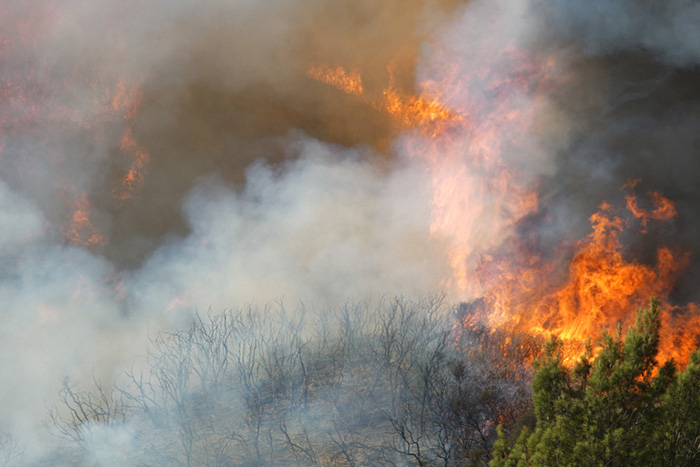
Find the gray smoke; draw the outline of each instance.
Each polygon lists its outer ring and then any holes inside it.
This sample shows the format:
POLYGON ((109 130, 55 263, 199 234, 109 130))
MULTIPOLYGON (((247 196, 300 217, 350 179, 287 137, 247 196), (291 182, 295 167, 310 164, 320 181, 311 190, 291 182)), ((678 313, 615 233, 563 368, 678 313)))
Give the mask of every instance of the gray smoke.
POLYGON ((412 86, 417 49, 452 7, 451 2, 388 2, 326 1, 226 2, 222 1, 90 2, 40 0, 24 6, 11 2, 1 2, 0 79, 0 208, 1 220, 0 350, 4 383, 0 389, 0 432, 11 432, 29 459, 51 446, 44 424, 47 408, 54 405, 64 375, 89 387, 92 373, 107 385, 144 353, 149 337, 187 324, 196 310, 222 309, 239 304, 265 304, 272 300, 327 305, 365 297, 435 291, 448 273, 443 242, 430 236, 429 184, 418 168, 391 160, 388 147, 393 133, 388 116, 306 76, 306 69, 317 63, 361 69, 367 88, 378 93, 390 78, 386 67, 394 58, 397 82, 412 86), (121 142, 127 133, 149 157, 143 168, 143 181, 123 200, 115 196, 135 154, 121 142), (96 239, 85 247, 68 239, 80 202, 89 202, 88 225, 77 232, 82 240, 96 239))
POLYGON ((696 66, 700 60, 700 52, 697 47, 700 36, 697 26, 700 16, 700 5, 691 0, 673 0, 664 2, 623 0, 607 1, 555 1, 551 2, 534 0, 531 7, 543 18, 542 36, 547 40, 574 46, 588 56, 602 56, 620 53, 641 52, 651 60, 661 62, 673 66, 696 66))
MULTIPOLYGON (((649 2, 620 1, 610 2, 536 2, 532 3, 545 25, 534 42, 547 48, 556 47, 565 50, 573 59, 569 68, 570 83, 552 94, 551 98, 568 117, 571 123, 566 144, 553 154, 556 165, 555 175, 543 181, 542 196, 546 202, 536 221, 523 225, 524 230, 535 229, 542 240, 543 250, 570 233, 586 229, 586 218, 604 199, 619 207, 624 206, 623 196, 630 193, 622 188, 628 181, 641 180, 633 192, 649 207, 649 192, 658 191, 675 203, 680 215, 674 222, 656 224, 646 235, 636 231, 627 238, 628 257, 652 263, 657 246, 665 244, 695 254, 699 247, 695 233, 700 226, 698 177, 700 169, 697 159, 700 140, 697 129, 700 122, 699 49, 700 37, 697 26, 700 5, 693 1, 649 2)), ((699 299, 695 285, 698 275, 697 260, 693 262, 676 288, 673 299, 682 304, 699 299)))
MULTIPOLYGON (((396 0, 154 1, 35 0, 26 5, 0 0, 0 321, 0 369, 6 377, 0 388, 0 432, 11 432, 38 453, 48 445, 42 423, 65 374, 89 384, 92 369, 107 384, 144 352, 147 337, 187 324, 194 311, 281 300, 325 306, 386 295, 413 295, 445 288, 451 300, 473 299, 451 286, 450 250, 464 248, 467 274, 481 255, 513 247, 514 238, 545 254, 562 244, 570 245, 590 231, 588 219, 603 200, 624 207, 622 185, 639 178, 638 195, 657 190, 678 204, 679 219, 629 239, 630 253, 650 262, 657 245, 666 243, 697 251, 700 99, 698 5, 694 2, 591 2, 396 0), (469 123, 452 131, 449 142, 438 146, 416 132, 400 131, 385 112, 305 75, 316 64, 360 70, 368 95, 379 96, 391 79, 409 95, 434 84, 445 102, 469 123), (448 174, 462 176, 455 188, 464 222, 458 231, 430 230, 437 204, 432 196, 448 174), (89 223, 105 240, 84 247, 70 242, 65 235, 80 198, 89 200, 89 223), (128 132, 149 157, 130 199, 114 197, 133 160, 121 141, 128 132), (538 191, 539 205, 525 219, 513 219, 521 191, 538 191), (481 156, 479 133, 490 129, 497 137, 497 161, 481 156), (506 115, 516 109, 528 124, 513 126, 507 119, 492 128, 489 117, 506 115), (504 198, 494 179, 508 171, 513 192, 504 198), (551 59, 557 69, 546 73, 551 59)), ((697 261, 674 295, 675 301, 696 300, 697 261)))

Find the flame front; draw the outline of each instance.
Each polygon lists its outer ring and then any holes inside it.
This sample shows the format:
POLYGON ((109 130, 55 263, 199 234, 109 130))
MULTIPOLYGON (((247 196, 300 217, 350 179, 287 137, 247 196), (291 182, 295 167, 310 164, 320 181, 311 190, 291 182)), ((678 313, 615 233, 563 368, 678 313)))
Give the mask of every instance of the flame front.
MULTIPOLYGON (((621 213, 609 203, 603 203, 591 217, 592 233, 576 242, 568 266, 561 266, 561 254, 554 259, 543 258, 513 233, 521 221, 538 212, 539 204, 536 185, 507 160, 507 152, 517 148, 539 158, 537 147, 531 144, 531 134, 538 129, 536 109, 541 91, 565 79, 553 58, 535 60, 519 49, 510 46, 503 53, 504 68, 483 71, 456 84, 445 78, 445 87, 453 86, 466 104, 457 113, 438 103, 440 99, 405 95, 394 86, 393 74, 380 97, 370 98, 364 89, 360 72, 347 72, 342 68, 311 67, 308 76, 359 98, 388 114, 400 129, 419 129, 422 139, 414 139, 407 149, 411 157, 421 162, 432 179, 433 195, 432 235, 448 240, 453 275, 443 283, 447 289, 456 289, 464 297, 479 297, 479 306, 470 307, 472 315, 462 319, 483 322, 491 330, 545 337, 554 333, 565 341, 566 360, 571 361, 580 354, 586 341, 599 339, 602 331, 631 324, 637 308, 645 306, 651 295, 662 300, 664 321, 660 357, 685 361, 695 344, 700 326, 691 329, 679 323, 681 313, 686 324, 700 322, 697 306, 692 304, 681 310, 670 305, 668 299, 678 278, 689 263, 690 254, 665 246, 658 247, 653 265, 626 258, 621 233, 637 230, 638 235, 646 235, 651 222, 670 222, 678 216, 673 202, 656 191, 650 192, 645 204, 632 192, 639 180, 625 185, 626 213, 621 213), (461 137, 452 138, 449 130, 457 127, 461 137)), ((562 239, 562 246, 571 245, 572 240, 562 239)), ((440 83, 430 83, 430 88, 440 88, 440 83)))
MULTIPOLYGON (((528 217, 539 214, 542 202, 537 196, 540 172, 522 170, 522 166, 533 166, 545 159, 545 151, 533 142, 547 124, 538 119, 538 107, 545 105, 544 91, 566 80, 555 57, 534 57, 512 45, 474 57, 473 74, 443 66, 435 79, 417 83, 415 93, 397 84, 391 64, 387 65, 388 79, 384 86, 373 86, 359 68, 351 71, 341 66, 312 65, 306 73, 309 78, 352 96, 389 118, 397 131, 405 132, 397 146, 423 169, 432 189, 430 234, 447 244, 451 274, 442 285, 460 300, 483 299, 480 312, 491 327, 543 335, 553 333, 565 339, 573 349, 619 322, 628 325, 635 310, 652 295, 664 300, 664 356, 686 357, 697 334, 698 306, 675 307, 669 303, 675 282, 689 262, 689 254, 665 245, 657 248, 654 264, 627 258, 622 233, 636 230, 636 235, 646 235, 654 223, 673 222, 678 215, 675 204, 658 191, 650 191, 644 200, 632 193, 638 181, 627 184, 624 207, 605 203, 591 216, 592 232, 584 238, 561 239, 562 250, 575 245, 575 252, 545 257, 519 236, 517 229, 528 217)), ((118 174, 109 179, 108 197, 91 196, 91 186, 77 177, 51 181, 53 192, 68 193, 58 224, 66 242, 95 249, 108 243, 100 221, 105 210, 119 208, 138 199, 152 161, 145 143, 139 140, 137 121, 141 110, 143 77, 121 75, 116 64, 114 74, 103 73, 102 80, 90 72, 90 63, 77 60, 70 68, 57 65, 10 67, 0 75, 0 124, 5 132, 0 137, 0 156, 10 135, 44 125, 57 132, 72 131, 107 154, 118 154, 108 162, 118 174)), ((42 21, 57 15, 57 2, 45 1, 43 11, 10 25, 0 17, 0 23, 13 30, 13 37, 0 37, 0 63, 8 64, 35 48, 42 35, 42 21)), ((52 136, 37 135, 38 153, 52 154, 52 136)), ((126 53, 118 39, 110 53, 117 58, 126 53)), ((36 169, 24 167, 21 159, 16 165, 29 173, 36 169)), ((59 166, 63 161, 57 156, 51 163, 59 166)), ((32 157, 18 152, 18 159, 32 157)))
MULTIPOLYGON (((582 351, 584 342, 588 339, 597 340, 605 329, 612 331, 618 323, 624 326, 632 324, 635 309, 645 306, 650 296, 667 299, 679 275, 688 264, 690 255, 662 246, 657 251, 655 264, 649 265, 625 259, 619 236, 628 223, 616 213, 611 205, 604 203, 598 212, 591 217, 592 231, 583 241, 579 242, 564 279, 558 279, 554 265, 544 263, 540 258, 532 256, 518 263, 506 258, 486 258, 480 266, 479 277, 484 286, 484 297, 487 304, 485 317, 493 328, 504 327, 521 332, 555 334, 564 340, 567 359, 571 361, 582 351)), ((680 360, 686 360, 691 344, 684 350, 678 349, 679 330, 669 318, 670 307, 666 304, 664 312, 666 322, 662 332, 661 359, 673 356, 680 360)))
MULTIPOLYGON (((641 262, 629 256, 622 238, 645 236, 653 223, 673 222, 678 215, 674 203, 657 191, 652 191, 642 200, 632 192, 639 180, 626 184, 626 211, 604 202, 591 217, 592 233, 580 240, 564 238, 546 254, 532 245, 538 241, 518 234, 518 227, 539 212, 537 177, 528 175, 509 159, 519 152, 526 154, 525 167, 535 166, 547 156, 536 142, 544 128, 537 111, 548 91, 566 82, 567 77, 553 57, 530 58, 518 48, 505 48, 502 61, 505 65, 460 79, 446 78, 444 84, 465 103, 461 111, 470 117, 462 145, 436 135, 430 143, 411 148, 413 157, 423 159, 433 178, 433 234, 450 240, 453 276, 445 286, 456 285, 462 296, 479 303, 464 320, 482 322, 492 331, 547 337, 553 334, 565 341, 566 360, 572 362, 581 352, 587 340, 596 341, 604 330, 613 332, 619 323, 624 327, 632 324, 637 309, 646 306, 653 295, 662 301, 662 335, 659 358, 685 362, 700 337, 700 315, 696 304, 680 307, 671 304, 671 295, 677 280, 690 263, 690 253, 664 245, 657 247, 654 261, 641 262)), ((489 56, 483 63, 495 63, 489 56)))

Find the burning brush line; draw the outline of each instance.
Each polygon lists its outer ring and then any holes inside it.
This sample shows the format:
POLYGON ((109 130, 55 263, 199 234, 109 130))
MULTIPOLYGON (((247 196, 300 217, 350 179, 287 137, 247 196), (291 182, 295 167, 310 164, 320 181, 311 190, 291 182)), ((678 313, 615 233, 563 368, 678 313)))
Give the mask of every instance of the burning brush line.
MULTIPOLYGON (((577 250, 570 263, 567 273, 563 275, 536 255, 528 254, 526 245, 522 245, 519 254, 524 260, 513 262, 510 255, 484 257, 479 267, 478 276, 485 290, 479 305, 465 320, 484 321, 490 328, 557 336, 564 341, 564 355, 567 362, 572 363, 583 353, 585 341, 599 341, 602 330, 612 332, 618 324, 626 328, 633 323, 629 310, 641 308, 650 296, 667 301, 676 281, 688 265, 690 257, 689 253, 663 246, 657 250, 655 264, 649 265, 625 258, 620 238, 625 228, 633 227, 640 211, 636 210, 626 217, 605 202, 591 218, 593 232, 576 244, 577 250)), ((696 306, 691 304, 682 311, 667 304, 662 312, 663 320, 659 358, 663 361, 672 358, 684 364, 698 343, 697 328, 699 318, 696 306)), ((663 203, 663 209, 672 208, 672 203, 655 195, 654 201, 663 203)), ((647 226, 644 218, 636 227, 647 226)))
POLYGON ((448 129, 470 123, 468 130, 470 142, 467 156, 473 158, 471 168, 480 167, 497 174, 488 189, 498 191, 504 204, 512 203, 513 226, 538 211, 537 192, 517 182, 517 174, 502 162, 501 141, 505 129, 527 124, 528 112, 512 104, 514 90, 556 85, 556 64, 551 57, 540 66, 520 49, 510 49, 505 53, 511 69, 495 78, 479 76, 488 82, 489 100, 465 109, 468 117, 459 117, 436 99, 430 100, 421 96, 401 96, 390 83, 382 92, 384 99, 372 100, 365 95, 360 71, 347 72, 341 67, 311 67, 307 73, 310 77, 361 99, 369 105, 389 113, 400 127, 417 129, 431 143, 412 155, 418 158, 434 158, 429 161, 436 177, 432 232, 456 236, 452 262, 458 287, 465 293, 469 289, 481 297, 465 308, 464 319, 467 327, 480 323, 493 330, 503 329, 516 334, 555 335, 564 340, 566 361, 573 362, 583 352, 585 341, 598 341, 602 331, 632 324, 634 310, 644 306, 649 297, 657 297, 666 303, 662 313, 664 322, 660 358, 686 362, 691 352, 697 345, 700 320, 695 303, 682 307, 670 305, 668 299, 677 280, 690 263, 690 252, 662 245, 657 250, 655 264, 644 264, 626 257, 620 237, 624 231, 636 231, 640 235, 647 235, 650 222, 672 222, 679 216, 674 203, 657 191, 649 192, 643 208, 633 190, 641 180, 635 180, 624 185, 626 215, 605 201, 591 218, 592 232, 577 242, 567 271, 562 274, 561 265, 544 260, 523 241, 517 241, 514 246, 483 254, 470 275, 465 268, 470 252, 459 244, 469 217, 469 202, 460 200, 460 186, 468 177, 443 170, 439 166, 449 159, 441 149, 451 144, 448 129))
POLYGON ((89 5, 73 0, 35 0, 30 7, 0 0, 0 302, 0 352, 4 374, 17 375, 0 390, 0 432, 16 428, 30 439, 42 438, 41 420, 65 373, 112 380, 146 351, 148 336, 180 332, 200 310, 279 301, 315 303, 319 309, 369 297, 444 292, 459 311, 452 351, 499 352, 527 361, 537 355, 538 344, 552 333, 564 340, 569 360, 604 330, 626 325, 652 295, 662 300, 662 357, 685 361, 700 335, 698 168, 697 159, 700 88, 696 9, 679 0, 648 8, 633 0, 552 2, 544 9, 538 0, 283 1, 261 8, 256 2, 100 0, 89 5))

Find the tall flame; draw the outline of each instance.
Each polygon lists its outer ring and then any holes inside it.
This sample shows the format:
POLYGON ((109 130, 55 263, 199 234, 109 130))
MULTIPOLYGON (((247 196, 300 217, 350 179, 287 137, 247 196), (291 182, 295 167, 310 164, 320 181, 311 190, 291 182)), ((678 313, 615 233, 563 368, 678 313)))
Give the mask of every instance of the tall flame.
MULTIPOLYGON (((485 317, 494 328, 505 327, 524 332, 556 335, 564 340, 568 358, 573 360, 580 352, 586 339, 597 339, 603 330, 614 328, 616 324, 630 325, 634 316, 634 310, 645 305, 650 296, 667 299, 678 277, 689 263, 689 254, 676 251, 666 246, 658 247, 655 264, 649 265, 626 259, 619 236, 629 224, 609 203, 603 203, 598 212, 591 216, 592 232, 578 244, 564 280, 557 279, 557 271, 536 256, 523 253, 526 259, 516 262, 507 257, 484 259, 479 270, 479 278, 484 286, 484 297, 487 304, 485 317)), ((662 332, 661 359, 673 356, 681 360, 687 359, 691 345, 685 350, 679 351, 678 344, 683 333, 670 322, 671 307, 664 305, 664 315, 668 321, 662 332)), ((664 205, 673 206, 671 202, 664 198, 664 205)))
MULTIPOLYGON (((444 285, 457 288, 464 296, 481 297, 467 320, 478 319, 491 329, 539 336, 556 335, 564 340, 568 360, 572 359, 582 351, 586 340, 598 338, 603 330, 630 324, 636 308, 644 306, 651 295, 664 300, 663 317, 666 324, 663 329, 661 358, 686 359, 698 333, 678 325, 677 312, 667 301, 677 279, 689 262, 689 254, 664 246, 657 248, 655 264, 646 264, 627 258, 621 236, 626 229, 638 227, 639 234, 645 235, 650 222, 672 221, 677 215, 674 203, 655 190, 650 192, 644 204, 632 192, 638 180, 625 185, 627 215, 620 214, 611 204, 603 203, 598 212, 591 216, 592 232, 577 243, 567 268, 561 265, 561 255, 555 260, 547 259, 530 250, 526 243, 508 239, 502 232, 513 232, 521 220, 537 212, 539 203, 535 188, 504 159, 504 153, 514 147, 537 154, 528 144, 534 121, 532 106, 524 105, 522 96, 538 95, 532 91, 555 85, 558 78, 556 59, 530 60, 522 50, 512 47, 504 52, 505 72, 488 71, 471 78, 478 82, 461 84, 461 94, 467 96, 466 117, 443 106, 436 97, 406 95, 394 86, 393 74, 379 97, 370 97, 364 90, 360 72, 346 72, 344 68, 311 67, 309 77, 361 98, 370 105, 389 114, 399 128, 418 129, 426 138, 408 151, 424 163, 433 180, 433 235, 451 239, 450 261, 455 274, 444 285), (445 136, 457 124, 466 137, 467 145, 456 144, 445 136)), ((697 306, 692 305, 683 309, 685 321, 700 323, 697 306)), ((535 97, 524 102, 538 105, 535 97)))

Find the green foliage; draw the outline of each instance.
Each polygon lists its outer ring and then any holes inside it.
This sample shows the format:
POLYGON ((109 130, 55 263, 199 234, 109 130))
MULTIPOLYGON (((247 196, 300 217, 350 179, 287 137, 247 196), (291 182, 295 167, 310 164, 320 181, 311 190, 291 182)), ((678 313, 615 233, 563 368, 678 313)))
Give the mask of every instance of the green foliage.
POLYGON ((635 325, 630 327, 623 340, 619 327, 614 335, 607 333, 603 335, 600 353, 593 359, 590 347, 572 368, 564 367, 561 357, 561 342, 554 339, 546 344, 544 356, 536 362, 536 373, 532 384, 533 400, 537 420, 534 432, 524 428, 516 441, 508 440, 501 430, 493 452, 492 467, 557 466, 700 466, 700 352, 694 353, 688 366, 679 374, 673 360, 659 366, 657 360, 660 322, 658 302, 653 298, 647 309, 639 310, 635 325))

